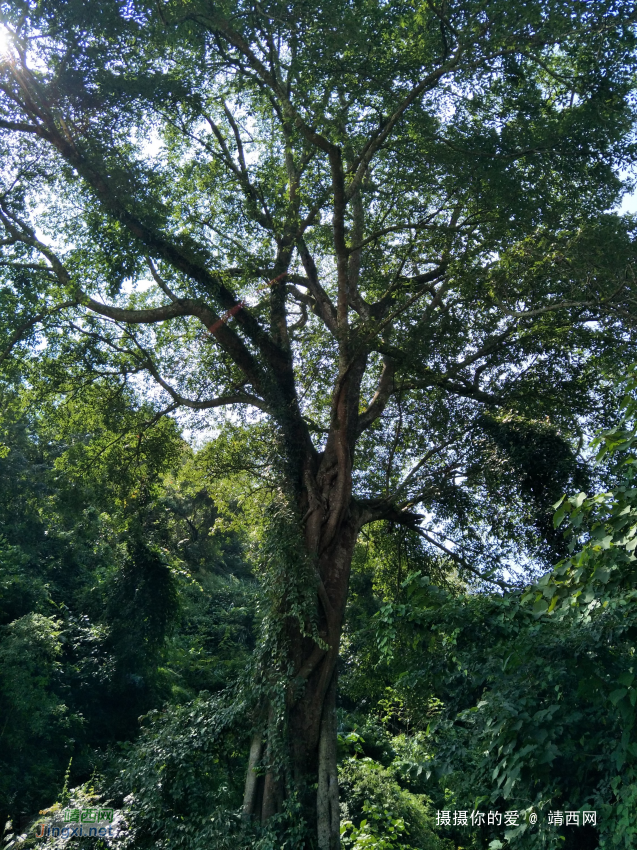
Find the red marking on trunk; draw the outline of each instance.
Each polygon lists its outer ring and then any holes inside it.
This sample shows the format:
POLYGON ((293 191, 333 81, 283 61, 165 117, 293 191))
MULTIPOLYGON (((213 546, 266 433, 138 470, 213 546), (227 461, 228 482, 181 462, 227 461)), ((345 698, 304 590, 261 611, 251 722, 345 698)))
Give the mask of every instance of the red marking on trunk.
POLYGON ((243 307, 245 302, 240 302, 228 311, 216 322, 208 328, 209 332, 214 334, 225 322, 239 311, 243 307))
MULTIPOLYGON (((246 301, 241 301, 225 313, 224 316, 208 327, 209 332, 213 334, 234 315, 235 315, 246 305, 246 301)), ((256 292, 260 292, 280 281, 288 275, 287 271, 274 278, 266 284, 258 288, 256 292)))

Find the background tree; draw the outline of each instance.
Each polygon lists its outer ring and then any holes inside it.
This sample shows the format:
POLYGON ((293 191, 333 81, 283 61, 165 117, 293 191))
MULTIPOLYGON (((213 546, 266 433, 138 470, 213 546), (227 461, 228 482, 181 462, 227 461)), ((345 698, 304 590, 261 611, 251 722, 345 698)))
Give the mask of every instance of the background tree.
MULTIPOLYGON (((405 579, 400 600, 387 595, 372 617, 349 618, 342 687, 349 700, 344 732, 355 727, 362 752, 399 777, 407 788, 436 798, 436 807, 513 810, 521 813, 520 823, 502 831, 482 824, 469 839, 467 830, 442 830, 461 846, 489 847, 493 841, 520 848, 553 848, 558 840, 564 848, 628 847, 634 845, 636 831, 631 814, 637 792, 635 777, 635 673, 632 659, 635 631, 635 554, 637 532, 635 505, 635 377, 629 379, 621 424, 597 437, 598 459, 610 462, 616 477, 608 492, 576 493, 561 499, 554 522, 568 545, 569 556, 523 591, 501 594, 467 593, 457 587, 442 587, 438 576, 423 563, 405 579), (597 811, 597 825, 577 830, 558 830, 548 824, 548 810, 597 811), (540 816, 534 827, 523 816, 533 811, 540 816)), ((363 564, 355 566, 355 589, 362 571, 378 575, 380 564, 372 551, 363 564)))
POLYGON ((116 2, 12 2, 2 4, 4 27, 0 87, 2 175, 3 360, 13 351, 61 391, 109 377, 150 393, 158 417, 178 410, 234 409, 248 432, 258 429, 271 488, 271 530, 264 538, 270 605, 253 708, 254 735, 243 810, 266 821, 298 795, 308 824, 316 819, 319 848, 338 846, 335 707, 336 668, 352 558, 361 528, 382 520, 413 529, 459 571, 502 584, 507 557, 526 543, 527 557, 548 558, 556 543, 545 522, 550 486, 534 478, 525 446, 540 446, 561 486, 576 472, 575 437, 605 412, 605 393, 598 377, 631 345, 633 224, 608 212, 622 195, 619 169, 632 163, 635 8, 618 0, 587 2, 302 3, 116 2), (516 540, 522 514, 535 513, 535 530, 516 540))
POLYGON ((114 749, 127 747, 139 732, 139 716, 167 702, 192 699, 204 688, 213 693, 227 686, 245 665, 253 644, 254 588, 246 561, 245 535, 215 525, 218 514, 192 467, 193 453, 179 437, 174 422, 164 418, 139 445, 138 434, 155 413, 116 387, 36 405, 32 391, 22 386, 18 393, 2 386, 0 410, 0 622, 0 817, 22 832, 36 812, 51 805, 61 790, 70 761, 70 783, 86 782, 96 771, 103 772, 114 749))

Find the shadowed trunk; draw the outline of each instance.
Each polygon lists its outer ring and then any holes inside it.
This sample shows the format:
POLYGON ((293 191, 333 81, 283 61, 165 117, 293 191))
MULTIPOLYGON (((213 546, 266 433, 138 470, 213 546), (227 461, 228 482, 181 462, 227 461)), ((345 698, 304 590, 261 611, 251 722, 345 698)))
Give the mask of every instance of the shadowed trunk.
POLYGON ((317 812, 318 843, 320 850, 337 850, 340 844, 340 821, 337 766, 336 680, 335 673, 332 678, 328 692, 324 700, 319 745, 317 812))
MULTIPOLYGON (((303 493, 305 504, 314 503, 315 508, 306 510, 305 540, 309 552, 313 554, 318 571, 316 605, 320 645, 313 639, 302 634, 296 622, 287 636, 292 670, 297 671, 288 683, 284 747, 288 756, 292 785, 299 795, 308 824, 316 827, 319 850, 337 850, 340 846, 338 788, 336 757, 337 732, 336 719, 337 663, 353 553, 359 530, 359 519, 351 499, 351 479, 349 466, 326 462, 327 451, 310 492, 303 493), (315 498, 320 493, 320 504, 315 498)), ((271 709, 266 726, 255 735, 252 741, 245 787, 243 814, 264 823, 281 808, 286 792, 284 777, 269 769, 270 761, 265 741, 267 737, 267 723, 277 722, 271 709)))

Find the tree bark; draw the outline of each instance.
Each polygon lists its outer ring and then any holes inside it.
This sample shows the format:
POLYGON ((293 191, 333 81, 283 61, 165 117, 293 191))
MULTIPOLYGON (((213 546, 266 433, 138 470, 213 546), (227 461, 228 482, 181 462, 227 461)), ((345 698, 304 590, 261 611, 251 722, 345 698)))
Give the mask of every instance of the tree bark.
POLYGON ((245 785, 244 798, 242 812, 244 819, 248 819, 255 809, 258 778, 257 767, 261 755, 262 745, 262 732, 259 730, 253 737, 251 744, 245 785))
MULTIPOLYGON (((316 601, 318 616, 318 629, 322 645, 302 633, 298 624, 289 638, 291 668, 295 671, 288 690, 286 724, 290 771, 294 788, 299 795, 308 825, 315 827, 318 844, 307 844, 320 850, 337 850, 340 846, 340 832, 337 763, 337 737, 336 706, 338 653, 347 597, 351 564, 359 527, 348 490, 349 480, 345 488, 347 495, 347 510, 340 510, 342 520, 336 524, 328 521, 329 510, 323 514, 320 526, 308 519, 306 527, 306 542, 309 550, 317 552, 318 586, 316 601), (329 539, 324 535, 329 528, 329 539)), ((281 808, 286 789, 284 779, 270 768, 267 747, 263 756, 263 734, 257 734, 252 741, 245 787, 243 814, 247 818, 251 817, 264 823, 281 808), (259 760, 264 776, 258 777, 259 760), (257 789, 260 781, 262 789, 261 799, 257 789)), ((329 479, 333 487, 344 472, 348 479, 350 471, 337 468, 329 479)), ((338 496, 333 503, 334 507, 343 505, 338 496)), ((276 722, 271 711, 269 723, 276 722)))
POLYGON ((317 829, 319 850, 340 850, 340 822, 337 765, 336 685, 337 677, 335 671, 323 707, 319 746, 318 783, 317 798, 317 829))

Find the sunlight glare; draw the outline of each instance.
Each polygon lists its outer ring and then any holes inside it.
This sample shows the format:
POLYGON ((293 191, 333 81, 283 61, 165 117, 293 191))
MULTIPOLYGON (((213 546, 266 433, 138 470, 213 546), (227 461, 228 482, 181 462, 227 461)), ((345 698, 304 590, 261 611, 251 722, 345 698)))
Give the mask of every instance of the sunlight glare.
POLYGON ((4 58, 8 56, 10 52, 11 42, 11 36, 8 30, 4 26, 0 25, 0 58, 4 58))

